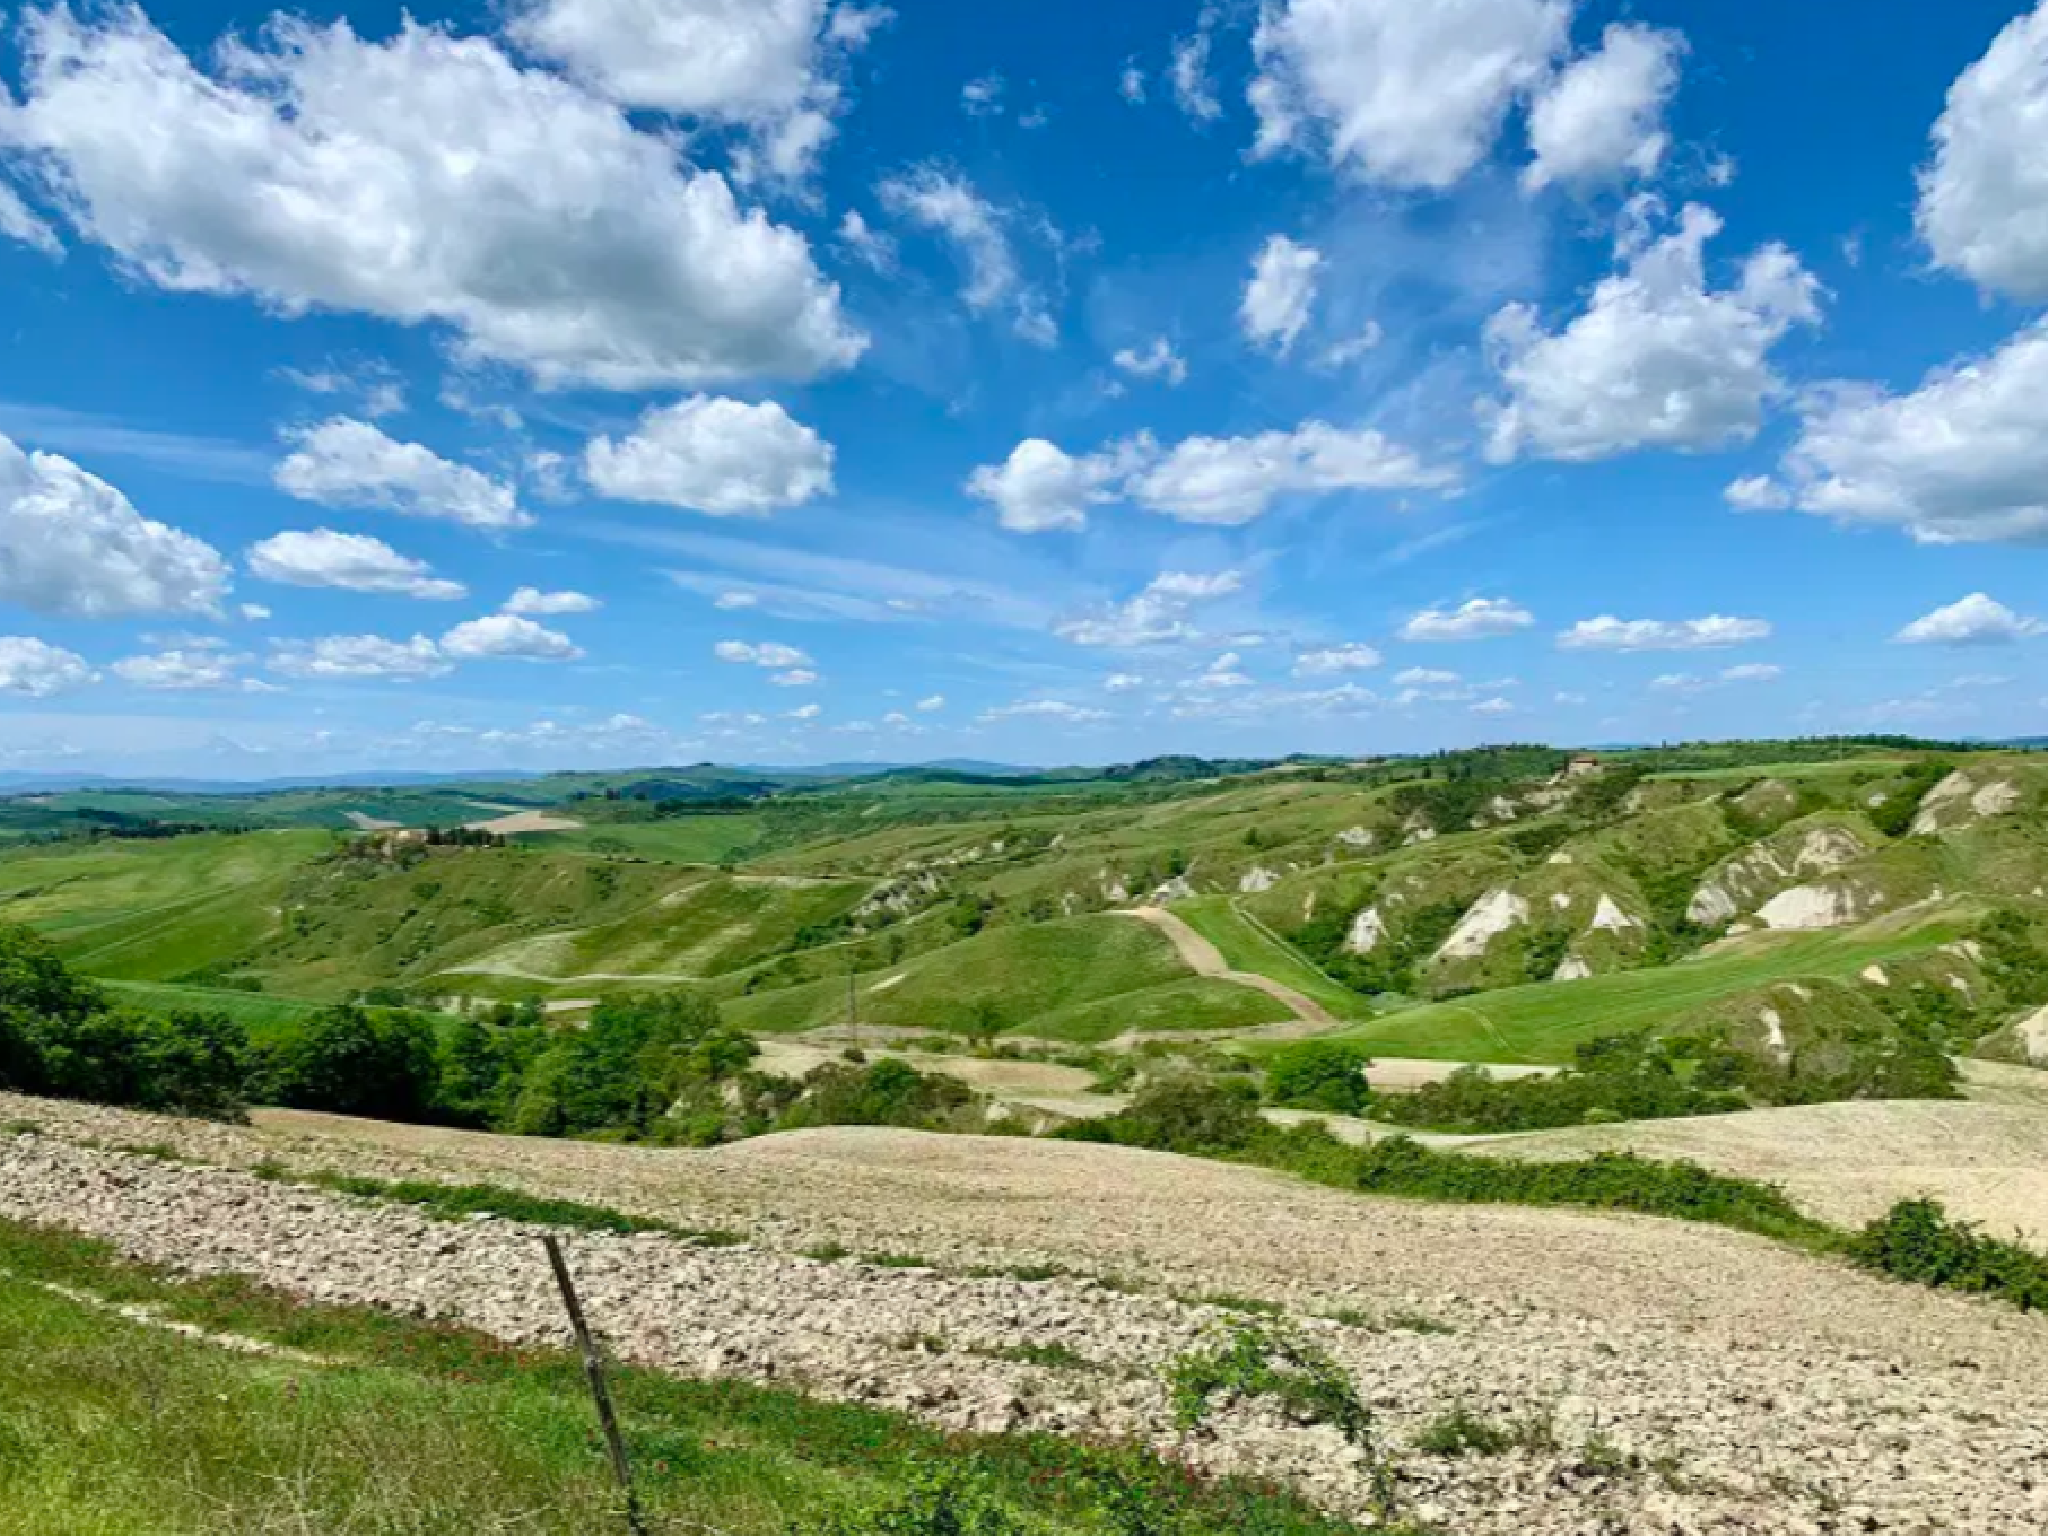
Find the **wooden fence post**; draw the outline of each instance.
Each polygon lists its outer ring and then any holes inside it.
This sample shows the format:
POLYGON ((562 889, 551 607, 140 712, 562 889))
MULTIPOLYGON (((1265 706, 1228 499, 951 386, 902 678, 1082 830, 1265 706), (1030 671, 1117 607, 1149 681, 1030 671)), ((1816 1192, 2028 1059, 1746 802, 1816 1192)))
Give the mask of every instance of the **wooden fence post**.
POLYGON ((623 1495, 628 1528, 633 1536, 648 1536, 633 1486, 630 1463, 604 1377, 602 1358, 590 1331, 558 1238, 552 1234, 544 1234, 543 1241, 581 1353, 583 1366, 607 1443, 614 1474, 623 1495))

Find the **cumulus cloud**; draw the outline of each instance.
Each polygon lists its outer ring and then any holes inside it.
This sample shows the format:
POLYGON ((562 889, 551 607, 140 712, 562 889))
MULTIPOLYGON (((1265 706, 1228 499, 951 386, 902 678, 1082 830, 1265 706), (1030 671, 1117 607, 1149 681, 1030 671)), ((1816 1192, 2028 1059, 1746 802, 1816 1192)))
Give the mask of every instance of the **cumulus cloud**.
POLYGON ((714 647, 714 655, 723 662, 760 666, 764 668, 802 668, 810 665, 812 659, 800 649, 777 642, 752 643, 732 640, 718 642, 714 647))
POLYGON ((787 712, 785 718, 800 721, 810 721, 815 720, 821 716, 823 712, 822 706, 816 703, 809 703, 787 712))
POLYGON ((943 710, 947 703, 945 696, 934 694, 918 701, 915 707, 920 712, 931 713, 943 710))
POLYGON ((528 585, 518 588, 504 606, 503 611, 508 614, 531 616, 557 616, 583 614, 595 611, 603 606, 599 599, 574 591, 544 591, 528 585))
POLYGON ((1369 669, 1379 666, 1383 659, 1378 651, 1367 645, 1356 643, 1307 651, 1297 655, 1294 670, 1298 676, 1327 675, 1369 669))
POLYGON ((1677 621, 1638 620, 1626 621, 1609 615, 1579 622, 1559 635, 1557 644, 1564 649, 1628 652, 1712 649, 1770 639, 1774 629, 1766 620, 1713 615, 1702 618, 1677 621))
POLYGON ((1458 483, 1455 470, 1427 465, 1415 453, 1369 428, 1343 429, 1312 419, 1293 429, 1225 439, 1198 437, 1187 438, 1129 482, 1128 492, 1141 506, 1188 522, 1229 525, 1245 523, 1263 515, 1281 495, 1343 491, 1448 490, 1458 483))
POLYGON ((1729 484, 1723 491, 1725 501, 1737 511, 1754 512, 1781 510, 1790 506, 1792 502, 1789 492, 1769 476, 1758 475, 1741 477, 1729 484))
POLYGON ((436 600, 459 599, 467 594, 462 583, 435 577, 426 561, 406 557, 376 538, 321 529, 282 532, 251 547, 245 556, 250 573, 263 580, 304 587, 323 587, 436 600))
POLYGON ((1508 599, 1474 598, 1453 609, 1431 608, 1417 613, 1406 622, 1399 633, 1403 640, 1414 642, 1460 642, 1502 637, 1528 629, 1536 622, 1529 611, 1508 599))
POLYGON ((57 454, 26 451, 0 434, 0 599, 39 612, 86 618, 108 618, 156 613, 216 613, 228 588, 228 568, 216 550, 191 535, 143 517, 119 490, 57 454))
POLYGON ((1169 76, 1176 104, 1189 118, 1201 123, 1212 122, 1221 116, 1221 106, 1209 70, 1212 41, 1212 16, 1205 9, 1196 32, 1175 41, 1172 49, 1169 76))
MULTIPOLYGON (((182 692, 213 691, 237 688, 251 690, 252 682, 241 677, 238 669, 249 659, 214 648, 174 648, 155 653, 132 656, 115 662, 110 670, 129 685, 154 691, 182 692)), ((254 690, 261 690, 265 685, 253 684, 254 690)))
POLYGON ((1536 158, 1523 174, 1523 185, 1533 191, 1554 184, 1582 186, 1617 180, 1628 175, 1653 176, 1664 158, 1669 140, 1661 125, 1664 112, 1679 83, 1679 63, 1686 46, 1682 34, 1641 25, 1614 24, 1606 28, 1600 50, 1572 62, 1545 86, 1530 109, 1529 136, 1536 158))
POLYGON ((1774 681, 1783 676, 1784 668, 1776 664, 1762 663, 1752 663, 1733 666, 1723 670, 1720 675, 1720 680, 1726 683, 1741 683, 1774 681))
POLYGON ((87 685, 95 680, 95 673, 80 656, 35 637, 0 637, 0 693, 11 693, 39 699, 51 697, 87 685))
POLYGON ((1332 166, 1392 187, 1443 189, 1458 181, 1490 153, 1512 104, 1542 83, 1568 45, 1571 0, 1467 0, 1458 4, 1418 4, 1411 0, 1276 0, 1264 7, 1253 43, 1258 69, 1247 95, 1260 123, 1254 155, 1270 155, 1291 147, 1313 147, 1326 154, 1332 166))
POLYGON ((1397 674, 1394 679, 1396 684, 1405 688, 1425 688, 1455 686, 1462 682, 1461 674, 1453 671, 1415 667, 1411 667, 1397 674))
POLYGON ((585 652, 566 636, 531 619, 509 614, 496 614, 468 621, 449 630, 440 640, 440 649, 445 656, 457 660, 511 659, 537 661, 565 661, 579 659, 585 652))
POLYGON ((885 234, 875 229, 858 210, 848 210, 842 217, 838 230, 838 238, 841 244, 860 261, 878 273, 889 273, 895 269, 897 258, 895 243, 885 234))
POLYGON ((803 687, 815 685, 820 681, 820 675, 814 670, 807 668, 793 668, 788 670, 771 675, 768 680, 772 685, 780 687, 803 687))
POLYGON ((295 449, 278 466, 273 477, 278 487, 296 498, 327 506, 379 508, 417 517, 447 519, 486 531, 530 526, 534 519, 519 507, 514 489, 471 468, 442 458, 422 445, 396 441, 372 424, 345 416, 288 434, 295 449))
POLYGON ((2048 622, 2021 615, 1980 591, 1936 610, 1904 627, 1895 638, 1898 643, 1961 646, 1978 646, 2007 644, 2048 633, 2048 622))
POLYGON ((1194 606, 1231 596, 1242 590, 1242 576, 1236 571, 1208 574, 1164 572, 1136 596, 1095 615, 1065 621, 1054 629, 1059 637, 1077 645, 1130 648, 1196 639, 1200 634, 1188 617, 1194 606))
POLYGON ((1983 288, 2023 300, 2048 300, 2048 160, 2040 150, 2048 135, 2048 2, 2005 26, 1984 56, 1966 69, 1951 86, 1944 111, 1933 129, 1934 156, 1920 176, 1917 227, 1938 265, 1966 276, 1983 288))
POLYGON ((453 669, 433 640, 419 634, 404 642, 373 636, 330 636, 307 641, 281 641, 274 643, 268 665, 273 672, 308 680, 381 679, 407 681, 443 676, 453 669))
POLYGON ((1986 357, 1962 360, 1932 373, 1912 392, 1896 396, 1874 386, 1842 385, 1814 391, 1801 403, 1802 431, 1786 462, 1791 500, 1799 509, 1853 526, 1891 526, 1927 543, 2048 543, 2048 321, 2038 321, 1986 357))
POLYGON ((614 499, 667 505, 717 515, 762 515, 804 503, 833 490, 834 449, 812 429, 796 421, 773 400, 757 404, 699 395, 670 406, 647 410, 633 433, 617 441, 602 435, 586 445, 584 472, 595 491, 614 499))
POLYGON ((452 328, 463 356, 520 366, 543 384, 638 389, 768 375, 808 378, 851 365, 864 347, 801 234, 740 208, 725 178, 682 161, 671 137, 637 130, 620 109, 548 71, 520 68, 491 42, 408 21, 385 43, 362 41, 348 27, 279 16, 251 42, 228 40, 211 75, 194 66, 137 8, 80 16, 62 8, 28 14, 23 104, 8 114, 5 149, 31 157, 78 235, 110 249, 133 274, 169 291, 251 296, 290 316, 324 308, 452 328))
POLYGON ((1163 379, 1170 387, 1177 387, 1187 379, 1188 365, 1166 337, 1157 337, 1143 353, 1131 348, 1120 349, 1113 355, 1113 363, 1121 371, 1133 377, 1146 380, 1163 379))
POLYGON ((1324 261, 1320 252, 1282 235, 1271 236, 1254 258, 1252 275, 1247 284, 1239 311, 1245 335, 1255 346, 1270 347, 1284 357, 1309 321, 1316 295, 1318 270, 1324 261))
POLYGON ((1511 304, 1488 321, 1485 336, 1489 359, 1507 387, 1507 399, 1485 403, 1484 414, 1492 419, 1486 455, 1497 463, 1525 456, 1588 462, 1647 447, 1701 451, 1751 439, 1761 424, 1764 405, 1781 387, 1769 354, 1794 325, 1818 322, 1820 286, 1786 247, 1768 244, 1748 257, 1736 286, 1715 292, 1707 287, 1703 247, 1723 227, 1719 216, 1698 204, 1685 207, 1676 230, 1660 240, 1647 238, 1653 205, 1641 202, 1618 251, 1622 269, 1596 285, 1585 310, 1556 332, 1546 331, 1534 307, 1511 304))
POLYGON ((1088 456, 1076 457, 1045 440, 1036 438, 1022 440, 1003 464, 976 467, 965 484, 969 494, 996 507, 1002 527, 1022 533, 1085 527, 1088 507, 1117 500, 1118 486, 1143 460, 1150 446, 1143 443, 1116 444, 1088 456))
POLYGON ((1517 706, 1506 698, 1495 696, 1472 703, 1468 706, 1471 713, 1484 716, 1495 717, 1510 715, 1518 712, 1517 706))

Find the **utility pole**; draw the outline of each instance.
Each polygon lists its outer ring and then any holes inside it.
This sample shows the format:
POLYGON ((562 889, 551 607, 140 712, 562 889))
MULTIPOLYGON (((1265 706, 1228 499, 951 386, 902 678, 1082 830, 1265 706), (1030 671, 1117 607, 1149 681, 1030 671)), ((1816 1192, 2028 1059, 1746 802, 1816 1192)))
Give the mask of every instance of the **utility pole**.
POLYGON ((861 1038, 857 991, 857 972, 853 961, 849 958, 849 966, 847 975, 848 990, 849 1021, 855 1049, 861 1049, 861 1038))

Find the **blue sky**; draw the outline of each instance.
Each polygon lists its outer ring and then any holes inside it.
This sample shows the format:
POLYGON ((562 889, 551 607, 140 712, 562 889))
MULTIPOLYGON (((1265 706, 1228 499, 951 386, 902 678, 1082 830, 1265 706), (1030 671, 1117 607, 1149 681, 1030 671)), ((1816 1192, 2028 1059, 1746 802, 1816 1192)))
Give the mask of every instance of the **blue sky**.
POLYGON ((2048 579, 2048 6, 1877 0, 1846 27, 1834 7, 1541 0, 879 4, 820 0, 526 0, 493 9, 158 5, 16 11, 0 64, 0 769, 262 777, 362 769, 981 758, 1050 764, 1186 751, 1258 755, 1872 730, 1998 735, 2048 733, 2048 579))

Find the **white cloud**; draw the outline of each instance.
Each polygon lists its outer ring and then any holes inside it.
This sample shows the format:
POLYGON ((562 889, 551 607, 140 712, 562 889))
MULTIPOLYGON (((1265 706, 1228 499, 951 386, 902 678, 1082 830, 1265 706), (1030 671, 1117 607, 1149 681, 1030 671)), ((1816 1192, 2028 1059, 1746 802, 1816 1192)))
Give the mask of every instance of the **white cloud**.
POLYGON ((1423 4, 1410 0, 1275 0, 1264 7, 1253 43, 1259 71, 1247 94, 1261 124, 1254 155, 1272 154, 1314 137, 1334 166, 1388 186, 1441 189, 1455 183, 1489 154, 1512 104, 1542 83, 1567 47, 1571 0, 1484 0, 1423 4))
POLYGON ((994 722, 1007 719, 1050 719, 1072 724, 1097 722, 1111 718, 1108 712, 1059 700, 1032 700, 989 709, 979 718, 984 722, 994 722))
POLYGON ((1188 373, 1187 362, 1178 355, 1170 341, 1162 336, 1155 339, 1143 353, 1127 347, 1114 353, 1113 363, 1122 372, 1139 379, 1163 379, 1169 386, 1177 387, 1186 380, 1188 373))
POLYGON ((1242 296, 1240 317, 1246 336, 1256 346, 1271 347, 1282 356, 1288 353, 1309 320, 1316 295, 1318 270, 1324 261, 1320 252, 1282 235, 1271 236, 1254 258, 1252 275, 1242 296))
POLYGON ((252 622, 266 622, 273 617, 272 611, 268 606, 254 603, 245 603, 239 606, 239 614, 244 620, 252 622))
POLYGON ((603 606, 600 600, 576 591, 544 591, 528 585, 518 588, 504 606, 503 611, 508 614, 534 616, 572 615, 594 612, 603 606))
POLYGON ((1242 589, 1242 577, 1233 570, 1208 575, 1177 572, 1162 573, 1135 597, 1098 615, 1063 622, 1054 629, 1059 637, 1078 645, 1128 648, 1195 639, 1200 633, 1188 620, 1189 611, 1195 605, 1231 596, 1242 589))
POLYGON ((1578 707, 1586 705, 1590 701, 1585 695, 1567 691, 1559 691, 1553 695, 1553 702, 1557 705, 1563 707, 1578 707))
POLYGON ((321 369, 309 371, 288 367, 278 370, 279 376, 300 389, 319 396, 352 396, 358 400, 360 413, 372 419, 403 412, 407 407, 404 383, 388 365, 376 364, 345 366, 331 364, 321 369))
POLYGON ((61 257, 64 247, 54 228, 26 205, 15 191, 4 183, 0 183, 0 236, 28 246, 48 256, 61 257))
POLYGON ((440 457, 422 445, 398 442, 370 423, 338 416, 316 426, 288 434, 295 450, 279 464, 273 476, 278 487, 296 498, 327 506, 380 508, 412 516, 452 520, 477 529, 500 530, 530 526, 534 519, 519 507, 514 489, 475 470, 440 457))
POLYGON ((1933 130, 1934 158, 1921 173, 1916 225, 1938 264, 1968 277, 1981 287, 2023 300, 2048 300, 2048 159, 2040 151, 2048 136, 2048 3, 2006 25, 1984 56, 1963 72, 1951 86, 1944 111, 1933 130))
POLYGON ((1144 70, 1132 63, 1123 69, 1119 78, 1119 93, 1126 102, 1135 105, 1143 105, 1147 98, 1147 78, 1144 70))
POLYGON ((543 384, 637 389, 771 375, 805 378, 850 365, 864 348, 799 233, 739 208, 723 176, 688 166, 671 137, 637 131, 623 112, 548 71, 520 69, 492 43, 409 22, 382 44, 359 40, 348 27, 279 16, 251 42, 224 41, 215 75, 202 73, 136 9, 113 10, 86 22, 62 8, 28 16, 24 103, 8 114, 7 147, 32 157, 79 235, 110 248, 131 272, 170 291, 251 296, 290 316, 324 308, 452 327, 463 355, 526 368, 543 384))
POLYGON ((1559 648, 1624 652, 1704 650, 1770 639, 1774 628, 1766 620, 1713 615, 1702 618, 1678 621, 1637 620, 1628 622, 1609 615, 1580 622, 1558 636, 1559 648))
POLYGON ((308 641, 279 641, 274 644, 268 664, 271 670, 285 675, 312 680, 385 679, 405 681, 438 677, 452 670, 433 640, 417 635, 404 642, 373 636, 331 636, 308 641))
POLYGON ((1517 707, 1512 701, 1496 696, 1472 703, 1469 707, 1471 713, 1484 716, 1495 717, 1510 715, 1518 712, 1517 707))
POLYGON ((1146 679, 1141 675, 1120 672, 1111 674, 1104 679, 1103 686, 1104 690, 1111 693, 1122 693, 1136 691, 1146 686, 1146 679))
POLYGON ((1319 359, 1319 366, 1331 369, 1347 367, 1359 361, 1382 345, 1385 333, 1378 320, 1368 320, 1362 329, 1352 337, 1332 344, 1323 351, 1319 359))
POLYGON ((874 271, 885 274, 894 270, 897 259, 896 244, 885 234, 873 228, 858 210, 848 210, 842 217, 838 230, 839 242, 858 259, 874 271))
POLYGON ((458 660, 505 659, 559 661, 578 660, 585 652, 566 636, 527 618, 509 614, 497 614, 468 621, 449 630, 441 639, 440 648, 445 656, 458 660))
POLYGON ((1815 391, 1802 403, 1803 429, 1785 464, 1795 504, 1802 510, 1852 525, 1893 526, 1927 543, 2048 543, 2048 321, 2037 321, 1985 358, 1965 359, 1929 375, 1914 392, 1897 396, 1869 386, 1839 386, 1815 391))
POLYGON ((1175 42, 1172 51, 1170 77, 1176 103, 1185 114, 1198 122, 1211 122, 1221 116, 1221 106, 1208 72, 1211 47, 1210 16, 1205 12, 1201 19, 1202 23, 1196 32, 1175 42))
POLYGON ((1086 525, 1088 507, 1118 499, 1114 487, 1140 463, 1146 448, 1141 444, 1115 445, 1085 457, 1074 457, 1046 440, 1034 438, 1021 441, 1003 464, 978 466, 965 484, 968 493, 997 507, 1002 527, 1018 532, 1076 529, 1086 525))
POLYGON ((1455 686, 1462 682, 1461 675, 1456 672, 1438 669, 1411 667, 1397 674, 1394 679, 1396 684, 1405 688, 1421 688, 1455 686))
POLYGON ((967 115, 976 117, 1000 115, 1004 110, 1005 80, 999 72, 970 80, 963 85, 960 94, 961 108, 967 115))
POLYGON ((1747 258, 1738 286, 1717 292, 1706 288, 1704 246, 1723 226, 1711 209, 1689 204, 1673 234, 1651 241, 1646 226, 1654 205, 1638 201, 1636 217, 1617 251, 1623 269, 1598 283, 1585 310, 1555 334, 1545 330, 1534 307, 1515 303, 1498 312, 1485 327, 1489 358, 1509 389, 1508 399, 1485 404, 1491 425, 1487 456, 1498 463, 1526 455, 1572 461, 1597 460, 1644 447, 1699 451, 1749 440, 1760 427, 1765 402, 1781 388, 1768 354, 1795 324, 1817 323, 1819 284, 1783 245, 1766 245, 1747 258))
POLYGON ((941 711, 946 707, 947 701, 943 695, 932 695, 918 701, 915 707, 919 712, 930 713, 941 711))
POLYGON ((215 550, 191 535, 143 517, 119 490, 56 453, 27 452, 0 434, 0 599, 34 611, 86 618, 105 618, 154 613, 216 613, 228 587, 228 567, 215 550))
POLYGON ((1733 666, 1726 669, 1720 674, 1720 681, 1730 684, 1775 681, 1784 675, 1784 667, 1775 664, 1753 663, 1733 666))
POLYGON ((777 509, 801 505, 833 490, 834 448, 772 401, 757 404, 702 395, 644 413, 632 434, 618 441, 603 435, 588 443, 584 456, 585 475, 595 490, 614 499, 667 505, 718 515, 765 515, 777 509))
POLYGON ((67 650, 52 646, 36 637, 0 637, 0 693, 15 693, 38 699, 46 698, 84 686, 96 680, 94 674, 83 658, 67 650))
POLYGON ((800 721, 810 721, 815 720, 821 716, 823 712, 822 706, 816 703, 810 703, 785 713, 785 718, 800 721))
POLYGON ((1021 285, 1018 265, 1003 225, 1003 214, 964 179, 929 164, 882 182, 879 192, 886 209, 946 239, 953 246, 964 269, 965 285, 961 297, 970 309, 983 313, 1010 299, 1021 285))
POLYGON ((1724 488, 1724 500, 1737 511, 1754 512, 1781 510, 1790 507, 1793 502, 1788 491, 1769 476, 1758 475, 1739 478, 1724 488))
POLYGON ((740 591, 726 591, 716 596, 713 607, 721 611, 740 611, 759 607, 760 599, 756 593, 740 591))
POLYGON ((729 663, 754 665, 766 668, 802 668, 810 665, 812 659, 800 649, 776 642, 751 643, 730 640, 718 642, 713 648, 716 658, 729 663))
POLYGON ((1343 429, 1311 419, 1289 432, 1271 431, 1247 437, 1225 439, 1194 437, 1182 441, 1158 462, 1130 480, 1127 490, 1144 507, 1188 522, 1230 525, 1251 521, 1265 513, 1280 495, 1360 490, 1451 489, 1457 482, 1455 471, 1428 466, 1411 451, 1369 428, 1343 429))
POLYGON ((262 580, 303 587, 323 587, 434 600, 459 599, 467 594, 463 584, 435 577, 426 561, 406 557, 376 538, 321 529, 282 532, 252 546, 245 556, 250 573, 262 580))
POLYGON ((814 670, 806 668, 793 668, 786 671, 775 673, 768 680, 772 685, 780 687, 801 687, 812 686, 820 682, 820 675, 814 670))
POLYGON ((1364 644, 1349 643, 1344 645, 1304 652, 1297 656, 1294 669, 1297 676, 1326 675, 1374 668, 1380 665, 1383 659, 1378 651, 1364 644))
POLYGON ((1903 628, 1895 638, 1898 643, 1967 646, 2006 644, 2048 633, 2048 623, 2021 615, 1980 591, 1926 615, 1903 628))
POLYGON ((1530 108, 1529 135, 1536 157, 1523 176, 1524 185, 1533 191, 1552 184, 1587 185, 1621 179, 1624 175, 1653 176, 1670 143, 1661 125, 1664 112, 1679 83, 1679 61, 1687 48, 1682 34, 1646 26, 1617 24, 1606 27, 1600 50, 1571 63, 1545 86, 1530 108))
POLYGON ((1401 639, 1413 642, 1460 642, 1502 637, 1527 629, 1536 622, 1530 612, 1508 599, 1473 598, 1454 609, 1431 608, 1417 613, 1406 622, 1399 633, 1401 639))
POLYGON ((1773 664, 1744 664, 1723 669, 1717 676, 1709 678, 1686 673, 1663 674, 1652 680, 1650 687, 1656 691, 1695 694, 1725 686, 1774 681, 1783 676, 1784 668, 1773 664))
POLYGON ((250 689, 250 682, 240 678, 238 669, 248 658, 210 649, 172 649, 153 654, 137 655, 114 662, 110 670, 129 685, 155 691, 210 691, 234 688, 250 689))

